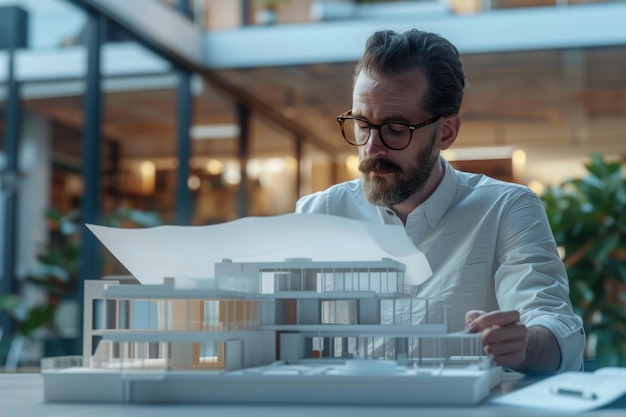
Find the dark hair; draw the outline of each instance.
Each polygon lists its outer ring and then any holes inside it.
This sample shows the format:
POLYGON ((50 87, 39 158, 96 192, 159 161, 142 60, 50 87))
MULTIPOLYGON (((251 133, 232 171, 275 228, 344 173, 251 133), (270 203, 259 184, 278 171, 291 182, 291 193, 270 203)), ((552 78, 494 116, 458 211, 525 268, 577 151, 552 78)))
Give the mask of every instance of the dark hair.
POLYGON ((365 51, 362 59, 356 67, 355 80, 361 70, 370 75, 376 77, 394 76, 414 70, 422 70, 427 82, 427 88, 423 104, 426 111, 433 116, 442 115, 449 115, 458 113, 462 102, 465 85, 465 78, 457 48, 447 40, 436 34, 413 29, 400 34, 390 30, 376 32, 368 38, 365 51))

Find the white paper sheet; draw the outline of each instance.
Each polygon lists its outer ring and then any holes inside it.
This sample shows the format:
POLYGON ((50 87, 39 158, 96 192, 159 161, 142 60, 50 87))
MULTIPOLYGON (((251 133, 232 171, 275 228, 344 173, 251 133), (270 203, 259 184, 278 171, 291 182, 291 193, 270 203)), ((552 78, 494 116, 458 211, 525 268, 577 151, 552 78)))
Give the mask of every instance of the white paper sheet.
POLYGON ((248 217, 220 224, 207 226, 162 226, 140 229, 115 228, 95 225, 86 225, 104 245, 141 283, 148 284, 162 283, 164 277, 208 278, 214 277, 214 264, 226 258, 237 262, 281 261, 287 258, 310 258, 315 261, 373 261, 385 257, 394 259, 406 265, 405 284, 417 285, 429 278, 432 272, 426 258, 409 240, 403 227, 363 222, 340 217, 318 214, 292 214, 264 217, 248 217))
POLYGON ((626 395, 626 368, 607 367, 599 369, 593 373, 585 372, 568 372, 553 376, 526 387, 493 399, 491 403, 497 404, 573 412, 582 412, 608 405, 626 395))

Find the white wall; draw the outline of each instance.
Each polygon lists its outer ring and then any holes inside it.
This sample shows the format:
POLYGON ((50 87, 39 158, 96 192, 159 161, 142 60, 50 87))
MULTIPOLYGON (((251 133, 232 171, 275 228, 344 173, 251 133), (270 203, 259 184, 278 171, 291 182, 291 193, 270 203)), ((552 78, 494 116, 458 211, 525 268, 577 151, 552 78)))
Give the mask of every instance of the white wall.
MULTIPOLYGON (((42 117, 34 114, 24 113, 19 150, 18 206, 17 244, 16 263, 16 274, 21 280, 33 269, 36 263, 36 254, 41 244, 47 242, 47 234, 48 228, 44 215, 44 210, 49 204, 51 175, 50 160, 50 126, 48 121, 42 117)), ((4 224, 5 200, 4 195, 0 202, 0 239, 4 239, 4 224)), ((6 164, 0 162, 0 171, 4 171, 6 164)), ((0 254, 0 269, 3 265, 2 252, 0 254)), ((4 240, 0 246, 5 245, 4 240)))

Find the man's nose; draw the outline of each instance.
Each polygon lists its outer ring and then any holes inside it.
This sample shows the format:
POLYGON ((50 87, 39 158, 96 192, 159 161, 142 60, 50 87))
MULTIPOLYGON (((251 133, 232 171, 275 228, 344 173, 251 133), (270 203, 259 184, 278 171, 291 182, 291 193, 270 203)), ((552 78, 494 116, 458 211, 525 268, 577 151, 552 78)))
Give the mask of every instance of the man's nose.
POLYGON ((379 133, 379 129, 375 128, 371 128, 369 134, 368 140, 364 146, 366 154, 370 156, 384 155, 387 151, 387 147, 383 143, 379 133))

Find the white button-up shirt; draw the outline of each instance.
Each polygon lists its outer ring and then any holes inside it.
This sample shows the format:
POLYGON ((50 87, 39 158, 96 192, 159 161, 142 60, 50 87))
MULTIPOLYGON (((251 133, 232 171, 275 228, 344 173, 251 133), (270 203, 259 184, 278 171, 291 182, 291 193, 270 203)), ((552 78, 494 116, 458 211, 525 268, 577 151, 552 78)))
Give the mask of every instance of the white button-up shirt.
MULTIPOLYGON (((433 274, 426 282, 409 290, 415 296, 437 299, 430 305, 428 314, 431 320, 441 316, 444 308, 448 309, 449 331, 463 330, 465 312, 474 309, 489 311, 496 310, 518 310, 521 315, 521 322, 528 326, 543 326, 554 334, 561 350, 562 360, 559 371, 581 369, 585 338, 581 319, 574 314, 569 295, 568 279, 564 265, 560 258, 544 208, 538 196, 526 187, 496 180, 486 176, 456 171, 442 158, 446 172, 440 184, 431 196, 409 214, 405 227, 408 237, 429 261, 433 274)), ((296 204, 296 212, 331 214, 369 222, 378 222, 402 225, 401 221, 391 209, 370 204, 362 192, 362 180, 358 179, 332 186, 326 190, 302 197, 296 204)))

